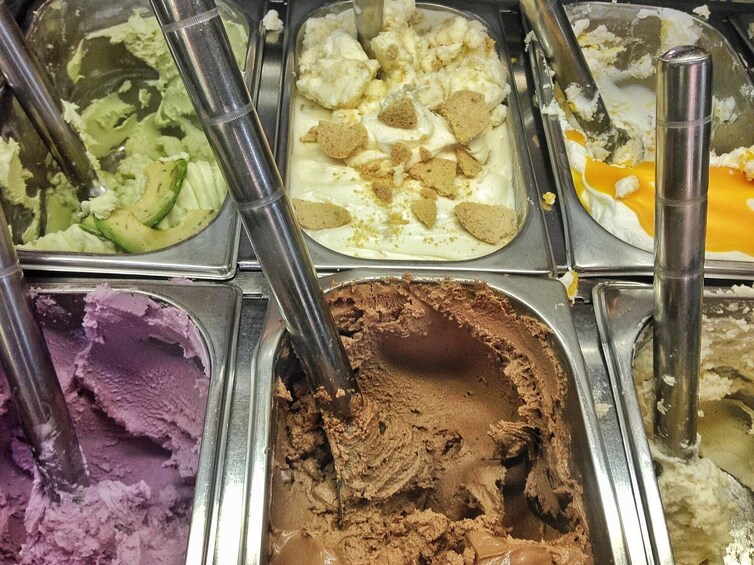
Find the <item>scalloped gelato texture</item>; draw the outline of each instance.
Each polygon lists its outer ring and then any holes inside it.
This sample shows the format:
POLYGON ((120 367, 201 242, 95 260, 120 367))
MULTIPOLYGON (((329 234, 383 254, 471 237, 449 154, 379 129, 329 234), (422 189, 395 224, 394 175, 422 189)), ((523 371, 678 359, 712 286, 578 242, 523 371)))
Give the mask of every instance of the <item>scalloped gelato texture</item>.
MULTIPOLYGON (((570 437, 562 417, 566 378, 546 340, 550 330, 532 318, 517 314, 504 296, 481 284, 470 287, 450 282, 431 284, 403 281, 379 281, 353 285, 329 292, 327 298, 361 388, 385 441, 364 443, 357 457, 342 456, 345 481, 350 481, 347 465, 353 460, 371 462, 371 471, 354 473, 369 484, 347 484, 339 488, 323 426, 331 426, 329 419, 324 422, 302 375, 291 372, 277 388, 279 418, 272 470, 272 499, 269 517, 268 549, 272 564, 461 563, 511 563, 592 564, 591 548, 584 517, 582 487, 569 471, 570 437), (423 454, 421 468, 394 469, 396 457, 389 457, 394 439, 423 454), (374 444, 384 451, 369 452, 374 444), (339 519, 339 502, 345 506, 339 519)), ((355 448, 339 441, 337 448, 342 451, 355 448)))
POLYGON ((176 564, 184 562, 209 379, 209 363, 202 339, 187 313, 142 295, 99 287, 82 299, 81 295, 36 295, 36 308, 79 437, 92 485, 61 496, 59 503, 50 503, 15 416, 4 376, 0 377, 0 532, 0 562, 67 564, 115 563, 122 564, 176 564))
POLYGON ((307 235, 325 247, 350 256, 374 259, 409 260, 464 260, 487 255, 506 245, 515 235, 525 203, 515 201, 514 154, 507 116, 508 72, 482 22, 439 10, 416 9, 413 0, 386 0, 382 31, 370 42, 375 55, 369 57, 357 40, 353 9, 307 20, 303 28, 302 51, 297 60, 296 88, 292 109, 287 187, 292 198, 309 202, 333 204, 349 211, 351 222, 325 229, 306 229, 307 235), (491 243, 473 236, 455 215, 455 206, 463 201, 506 207, 513 218, 509 233, 491 243), (368 139, 344 157, 334 158, 311 134, 312 128, 330 122, 363 126, 368 139), (451 116, 446 103, 460 93, 474 93, 480 100, 451 116), (412 205, 432 199, 436 214, 431 222, 422 221, 413 211, 412 205), (402 105, 405 122, 385 118, 397 102, 402 105), (431 164, 437 172, 432 179, 417 170, 431 164), (467 119, 481 125, 480 131, 462 127, 467 119), (460 167, 463 158, 474 163, 473 169, 460 167))

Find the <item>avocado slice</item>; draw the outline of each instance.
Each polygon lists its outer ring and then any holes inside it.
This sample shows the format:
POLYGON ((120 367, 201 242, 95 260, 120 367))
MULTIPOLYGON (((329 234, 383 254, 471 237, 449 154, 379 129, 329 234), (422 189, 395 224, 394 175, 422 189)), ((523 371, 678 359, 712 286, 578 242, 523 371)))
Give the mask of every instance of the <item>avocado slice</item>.
MULTIPOLYGON (((180 192, 187 170, 187 161, 183 159, 178 159, 166 162, 156 161, 146 167, 145 172, 147 178, 144 192, 139 199, 123 209, 133 214, 138 221, 146 226, 151 227, 160 222, 171 210, 180 192)), ((94 215, 88 214, 80 223, 81 228, 90 233, 97 235, 102 235, 94 215)))
POLYGON ((97 235, 102 235, 96 223, 95 216, 89 213, 80 223, 80 227, 86 231, 92 234, 97 235))
POLYGON ((189 210, 181 223, 169 229, 159 230, 146 226, 138 220, 134 214, 126 209, 114 210, 108 218, 100 220, 95 218, 95 222, 101 233, 125 251, 131 253, 144 253, 171 246, 194 235, 211 221, 215 214, 215 210, 189 210))
POLYGON ((133 214, 139 222, 147 226, 152 227, 161 221, 171 210, 178 196, 185 178, 188 164, 184 158, 170 161, 155 161, 145 168, 145 172, 147 180, 144 192, 140 198, 124 209, 133 214))

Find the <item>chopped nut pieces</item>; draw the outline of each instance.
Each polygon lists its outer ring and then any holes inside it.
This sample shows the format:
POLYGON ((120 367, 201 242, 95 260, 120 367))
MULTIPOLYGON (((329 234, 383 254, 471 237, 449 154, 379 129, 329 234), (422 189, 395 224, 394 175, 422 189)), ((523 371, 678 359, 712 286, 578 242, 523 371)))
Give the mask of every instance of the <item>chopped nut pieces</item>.
POLYGON ((458 165, 462 173, 463 174, 468 177, 474 177, 482 170, 482 165, 471 155, 462 148, 456 148, 456 154, 458 161, 458 165))
POLYGON ((293 199, 292 203, 298 222, 303 228, 315 230, 335 228, 348 224, 351 220, 351 216, 347 209, 331 203, 324 203, 307 201, 299 199, 293 199))
POLYGON ((462 90, 454 93, 444 102, 440 109, 440 114, 446 118, 456 139, 462 144, 466 145, 486 128, 490 121, 490 113, 485 104, 483 94, 468 90, 462 90))
POLYGON ((506 243, 512 239, 516 232, 516 215, 514 210, 502 205, 492 205, 470 202, 462 202, 455 207, 455 213, 462 226, 477 239, 491 244, 506 243))
POLYGON ((389 126, 404 129, 414 129, 417 125, 418 117, 412 101, 408 97, 403 97, 388 106, 378 114, 378 119, 389 126))
POLYGON ((330 157, 337 159, 344 159, 367 147, 368 135, 366 128, 361 123, 345 124, 324 120, 319 122, 316 133, 318 142, 323 152, 330 157))
POLYGON ((380 202, 387 204, 392 201, 394 184, 392 178, 386 178, 379 178, 374 180, 371 184, 372 191, 380 202))
POLYGON ((393 147, 391 151, 391 160, 394 165, 397 165, 402 163, 405 164, 410 159, 412 152, 411 148, 406 143, 402 141, 398 141, 393 147))
POLYGON ((428 161, 421 162, 409 169, 409 175, 413 178, 421 181, 431 188, 435 190, 442 196, 452 197, 455 193, 455 188, 453 182, 456 171, 456 162, 447 159, 439 158, 433 158, 428 161))
POLYGON ((412 202, 411 208, 418 220, 428 228, 433 228, 437 215, 437 208, 436 201, 432 199, 423 199, 412 202))
POLYGON ((433 156, 432 152, 426 148, 422 146, 419 149, 420 156, 420 160, 423 162, 430 160, 433 156))

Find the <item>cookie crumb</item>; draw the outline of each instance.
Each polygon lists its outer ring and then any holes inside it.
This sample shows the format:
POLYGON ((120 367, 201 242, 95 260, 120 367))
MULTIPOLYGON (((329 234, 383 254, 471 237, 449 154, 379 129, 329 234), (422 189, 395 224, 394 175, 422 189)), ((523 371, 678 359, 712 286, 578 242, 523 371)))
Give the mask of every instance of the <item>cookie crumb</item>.
POLYGON ((512 239, 516 232, 517 224, 515 211, 503 205, 491 205, 472 202, 462 202, 455 207, 455 213, 461 224, 470 234, 482 241, 493 244, 506 243, 512 239))
POLYGON ((440 114, 446 118, 455 137, 462 145, 466 145, 486 128, 490 121, 490 113, 485 104, 484 97, 481 93, 468 90, 461 90, 452 94, 443 104, 440 109, 440 114))
POLYGON ((430 160, 433 156, 432 152, 423 146, 419 147, 420 160, 423 162, 430 160))
POLYGON ((413 102, 408 97, 404 97, 389 105, 378 114, 378 119, 389 126, 404 129, 413 129, 417 127, 418 117, 413 102))
POLYGON ((315 125, 308 130, 300 139, 301 142, 306 143, 316 143, 318 139, 318 130, 319 126, 315 125))
POLYGON ((456 154, 458 161, 458 166, 462 174, 468 177, 474 177, 482 170, 482 166, 475 158, 462 148, 456 148, 456 154))
POLYGON ((408 144, 402 141, 398 141, 393 147, 390 154, 392 163, 395 165, 407 163, 411 156, 412 151, 408 144))
POLYGON ((394 185, 392 178, 384 177, 386 178, 376 178, 371 184, 371 188, 375 196, 381 203, 388 204, 392 202, 394 185))
POLYGON ((547 192, 542 195, 542 199, 546 206, 553 206, 556 201, 556 197, 555 193, 551 192, 547 192))
POLYGON ((366 128, 361 123, 345 124, 324 120, 319 122, 317 129, 317 140, 323 152, 331 158, 340 159, 344 159, 367 147, 368 137, 366 128))
POLYGON ((351 220, 351 216, 346 208, 330 203, 313 202, 299 199, 293 199, 292 203, 298 222, 303 228, 315 230, 327 229, 339 227, 348 224, 351 220))
POLYGON ((455 193, 455 187, 453 182, 456 171, 456 162, 451 160, 440 158, 433 158, 428 161, 419 163, 415 165, 408 171, 410 176, 415 179, 422 181, 424 184, 433 189, 443 196, 452 197, 455 193))
POLYGON ((425 186, 423 186, 420 191, 420 194, 424 199, 437 200, 438 196, 437 192, 434 190, 425 186))
POLYGON ((412 202, 411 208, 418 220, 428 228, 432 229, 436 221, 437 209, 436 201, 432 199, 423 199, 412 202))

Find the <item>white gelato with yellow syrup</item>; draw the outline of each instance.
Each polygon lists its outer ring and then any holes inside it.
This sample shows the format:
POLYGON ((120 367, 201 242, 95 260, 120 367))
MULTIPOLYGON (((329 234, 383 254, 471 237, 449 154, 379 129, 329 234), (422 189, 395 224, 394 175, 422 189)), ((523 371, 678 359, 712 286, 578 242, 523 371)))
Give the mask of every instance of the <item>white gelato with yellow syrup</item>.
MULTIPOLYGON (((49 184, 45 188, 46 233, 38 234, 40 203, 28 197, 19 200, 21 180, 29 175, 20 168, 17 145, 13 139, 0 144, 0 161, 5 160, 8 171, 0 171, 0 183, 5 200, 31 209, 38 217, 23 236, 21 249, 94 253, 116 253, 120 248, 105 237, 81 228, 79 223, 90 214, 98 220, 107 219, 115 211, 133 204, 143 195, 147 181, 145 170, 153 161, 187 160, 186 176, 175 203, 168 214, 151 229, 166 230, 181 225, 190 210, 216 212, 222 207, 227 191, 225 182, 201 128, 157 22, 152 16, 135 13, 124 23, 89 33, 79 44, 66 69, 75 86, 88 79, 85 69, 90 54, 110 49, 143 64, 143 81, 124 78, 114 90, 92 100, 81 108, 65 102, 65 117, 80 133, 106 191, 102 195, 80 203, 74 196, 76 192, 64 176, 52 168, 47 174, 49 184)), ((243 67, 248 34, 243 26, 226 18, 224 22, 239 65, 243 67)))
MULTIPOLYGON (((610 166, 601 160, 570 115, 571 98, 560 100, 560 105, 551 105, 543 112, 558 114, 566 138, 565 142, 577 193, 586 210, 605 229, 623 241, 649 252, 653 251, 655 182, 655 94, 641 82, 653 75, 657 57, 670 47, 682 44, 696 44, 702 34, 701 22, 688 14, 665 8, 649 8, 638 11, 638 19, 659 18, 659 48, 657 53, 645 53, 627 62, 626 49, 638 49, 613 33, 603 24, 597 25, 586 19, 576 21, 573 27, 611 118, 617 126, 627 131, 634 140, 640 141, 644 151, 633 162, 610 166)), ((738 149, 727 155, 711 154, 706 258, 742 261, 754 261, 754 239, 746 227, 754 225, 754 183, 751 175, 754 170, 754 147, 738 149)), ((713 126, 738 119, 734 100, 713 98, 713 126)))
POLYGON ((353 10, 308 20, 303 31, 303 49, 298 59, 296 93, 293 101, 287 184, 293 200, 325 204, 322 210, 340 209, 336 223, 300 221, 302 225, 333 226, 306 230, 309 236, 325 247, 350 256, 377 259, 462 260, 487 255, 509 242, 517 230, 513 178, 513 155, 504 102, 510 90, 506 69, 482 23, 446 12, 417 10, 412 0, 386 0, 382 32, 370 43, 376 59, 369 59, 357 40, 353 10), (328 156, 315 128, 325 121, 354 127, 351 132, 365 132, 363 142, 343 157, 328 156), (513 225, 504 233, 468 232, 456 214, 456 205, 467 202, 490 205, 470 213, 505 218, 513 225), (458 140, 463 124, 453 123, 453 113, 444 105, 461 91, 485 119, 469 139, 458 140), (399 124, 385 115, 397 112, 409 121, 399 124), (463 158, 466 169, 462 172, 459 160, 463 158))

